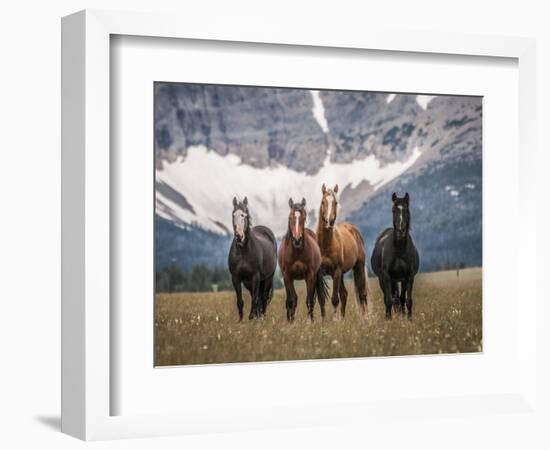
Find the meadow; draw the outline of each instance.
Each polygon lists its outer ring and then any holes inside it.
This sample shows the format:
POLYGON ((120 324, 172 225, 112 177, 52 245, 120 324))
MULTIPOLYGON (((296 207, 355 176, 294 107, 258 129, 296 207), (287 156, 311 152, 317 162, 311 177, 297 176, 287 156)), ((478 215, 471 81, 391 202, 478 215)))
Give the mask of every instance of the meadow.
POLYGON ((245 294, 245 319, 238 323, 234 292, 183 293, 157 294, 155 300, 155 366, 293 360, 454 353, 482 351, 482 268, 470 268, 457 271, 425 273, 417 276, 413 293, 414 311, 412 320, 395 313, 391 321, 385 320, 383 301, 377 278, 369 279, 370 294, 368 301, 368 312, 365 318, 360 317, 351 282, 347 280, 349 296, 345 320, 341 319, 339 312, 335 315, 329 300, 325 321, 321 320, 319 305, 315 306, 315 320, 312 324, 306 317, 304 285, 297 283, 299 299, 295 323, 289 324, 286 320, 285 297, 284 289, 276 290, 265 318, 251 321, 247 319, 251 299, 245 294))

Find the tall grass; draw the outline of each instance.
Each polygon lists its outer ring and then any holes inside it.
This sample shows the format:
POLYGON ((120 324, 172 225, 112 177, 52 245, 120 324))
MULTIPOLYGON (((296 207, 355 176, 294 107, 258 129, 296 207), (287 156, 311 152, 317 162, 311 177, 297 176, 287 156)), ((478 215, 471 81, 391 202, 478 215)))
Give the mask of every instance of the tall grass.
MULTIPOLYGON (((414 312, 412 321, 395 313, 393 321, 385 321, 382 296, 376 279, 371 279, 368 313, 365 319, 360 317, 351 284, 347 286, 349 291, 347 314, 344 320, 332 312, 330 301, 327 307, 327 318, 322 322, 317 304, 315 310, 315 320, 312 324, 307 320, 303 285, 298 286, 299 301, 295 323, 289 324, 286 320, 284 290, 276 290, 265 319, 238 323, 234 292, 156 294, 155 338, 155 362, 156 366, 195 364, 312 359, 468 352, 482 351, 482 294, 481 269, 463 269, 458 276, 455 271, 422 274, 417 277, 414 289, 414 312)), ((245 300, 245 308, 249 308, 250 302, 248 296, 245 300)))

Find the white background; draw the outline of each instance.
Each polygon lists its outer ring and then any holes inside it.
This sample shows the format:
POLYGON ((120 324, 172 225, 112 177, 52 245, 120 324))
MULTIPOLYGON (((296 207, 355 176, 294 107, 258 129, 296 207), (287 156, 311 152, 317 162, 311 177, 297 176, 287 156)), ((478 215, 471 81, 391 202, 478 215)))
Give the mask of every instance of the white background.
MULTIPOLYGON (((0 178, 3 210, 0 237, 3 312, 0 327, 2 347, 2 374, 0 380, 1 421, 0 446, 7 448, 42 446, 63 449, 86 445, 59 433, 60 263, 59 259, 60 147, 60 16, 88 7, 142 10, 176 10, 189 20, 211 23, 214 17, 234 22, 254 20, 254 16, 268 17, 286 27, 306 27, 311 20, 327 23, 327 33, 337 33, 340 27, 385 27, 389 29, 508 34, 538 37, 538 112, 540 236, 549 218, 545 170, 549 165, 550 143, 546 133, 550 117, 549 110, 550 50, 549 13, 543 9, 543 1, 465 1, 451 3, 438 1, 350 2, 284 2, 219 2, 149 1, 90 1, 41 2, 22 1, 4 5, 0 16, 1 50, 0 112, 2 161, 0 178)), ((279 448, 284 445, 326 448, 359 446, 462 449, 466 447, 533 448, 548 446, 548 417, 533 421, 530 416, 504 415, 489 417, 442 419, 433 422, 432 433, 426 433, 412 417, 410 422, 399 418, 394 425, 378 423, 374 426, 319 428, 250 433, 87 444, 103 448, 131 447, 202 448, 236 447, 243 448, 279 448)), ((547 382, 550 378, 546 347, 539 348, 541 376, 539 391, 549 406, 547 382)), ((549 317, 547 305, 541 304, 536 314, 549 317)), ((548 332, 542 327, 539 337, 548 343, 548 332)), ((543 279, 543 259, 539 256, 539 276, 543 279)), ((540 239, 540 246, 545 245, 548 254, 547 239, 540 239)))

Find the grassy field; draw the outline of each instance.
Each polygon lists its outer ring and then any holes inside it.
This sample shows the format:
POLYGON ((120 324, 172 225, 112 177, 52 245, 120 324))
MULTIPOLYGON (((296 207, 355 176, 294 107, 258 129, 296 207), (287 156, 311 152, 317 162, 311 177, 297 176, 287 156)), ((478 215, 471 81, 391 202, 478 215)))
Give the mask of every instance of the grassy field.
MULTIPOLYGON (((367 318, 363 319, 359 316, 352 287, 348 286, 348 305, 346 317, 343 321, 333 311, 329 301, 325 322, 321 320, 318 304, 315 309, 315 320, 312 324, 307 320, 303 285, 298 285, 299 302, 295 322, 288 325, 286 318, 284 290, 276 290, 265 319, 238 323, 234 292, 156 294, 155 343, 156 366, 174 365, 308 359, 469 352, 482 351, 482 292, 481 269, 462 269, 458 278, 455 271, 421 274, 416 279, 414 290, 414 312, 412 321, 395 314, 392 321, 385 320, 382 296, 376 279, 371 279, 367 318)), ((245 296, 245 318, 250 306, 250 298, 245 296)))

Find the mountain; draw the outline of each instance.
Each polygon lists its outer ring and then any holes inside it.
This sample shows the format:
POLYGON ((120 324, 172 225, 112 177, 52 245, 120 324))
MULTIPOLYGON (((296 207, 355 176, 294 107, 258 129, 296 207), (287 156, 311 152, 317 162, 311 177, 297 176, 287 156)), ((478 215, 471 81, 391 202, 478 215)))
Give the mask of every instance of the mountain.
POLYGON ((324 91, 189 84, 155 83, 155 133, 157 222, 156 237, 157 268, 173 263, 187 269, 196 264, 223 265, 231 238, 231 198, 248 196, 253 221, 271 226, 278 237, 286 231, 289 196, 299 201, 303 196, 308 202, 308 226, 315 228, 323 183, 340 186, 339 219, 355 222, 364 232, 368 253, 377 234, 391 223, 391 192, 409 192, 412 202, 413 236, 421 254, 422 271, 461 264, 481 265, 481 199, 482 163, 481 124, 482 104, 481 97, 437 96, 341 91, 324 91))
POLYGON ((280 164, 295 170, 313 173, 318 170, 326 152, 326 137, 318 122, 311 113, 313 106, 313 98, 308 90, 165 83, 155 83, 155 150, 157 167, 161 168, 163 160, 172 161, 178 156, 185 156, 189 147, 203 146, 223 156, 230 154, 238 156, 243 163, 257 168, 280 164))

